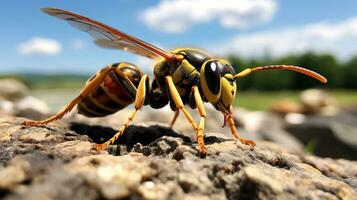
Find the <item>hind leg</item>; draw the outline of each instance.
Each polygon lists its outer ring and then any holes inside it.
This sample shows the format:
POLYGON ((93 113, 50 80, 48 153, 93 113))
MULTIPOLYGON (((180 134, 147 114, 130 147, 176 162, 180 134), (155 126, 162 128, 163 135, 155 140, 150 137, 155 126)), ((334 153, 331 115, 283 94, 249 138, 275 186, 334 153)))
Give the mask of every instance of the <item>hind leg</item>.
POLYGON ((62 110, 55 115, 47 119, 41 121, 29 120, 23 122, 22 124, 28 126, 34 126, 45 125, 49 123, 60 119, 66 114, 72 110, 82 99, 86 97, 98 87, 103 81, 106 76, 116 68, 114 67, 108 66, 99 71, 90 79, 88 81, 86 85, 79 95, 74 99, 62 110))
POLYGON ((114 143, 117 139, 124 131, 128 126, 130 122, 132 122, 134 118, 136 115, 137 111, 141 109, 144 104, 145 100, 145 95, 146 91, 145 86, 145 82, 147 78, 147 75, 143 75, 139 83, 136 95, 135 102, 135 109, 128 118, 127 120, 122 126, 116 134, 110 139, 104 143, 100 144, 97 144, 93 145, 92 150, 94 150, 98 151, 106 149, 109 145, 114 143))

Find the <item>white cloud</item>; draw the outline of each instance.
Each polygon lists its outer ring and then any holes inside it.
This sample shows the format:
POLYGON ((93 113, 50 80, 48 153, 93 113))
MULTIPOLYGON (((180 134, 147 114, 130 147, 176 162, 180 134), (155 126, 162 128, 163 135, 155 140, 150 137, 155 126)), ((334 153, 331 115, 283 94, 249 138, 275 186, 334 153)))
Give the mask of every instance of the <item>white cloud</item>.
POLYGON ((206 23, 216 19, 223 27, 230 28, 247 28, 252 26, 270 21, 276 10, 276 4, 275 0, 162 0, 160 3, 145 10, 140 17, 143 22, 148 26, 154 29, 172 33, 185 32, 191 25, 202 23, 206 23))
POLYGON ((53 39, 43 38, 37 37, 30 40, 19 45, 18 50, 19 53, 23 55, 55 55, 61 52, 61 44, 57 41, 53 39))
POLYGON ((137 58, 137 59, 132 62, 134 64, 138 66, 144 73, 148 73, 151 79, 153 79, 152 73, 154 68, 155 60, 144 57, 140 57, 142 56, 138 57, 137 58))
POLYGON ((336 54, 340 59, 345 59, 357 53, 357 16, 338 23, 328 23, 324 22, 307 25, 300 27, 286 28, 278 30, 267 31, 243 35, 239 35, 225 41, 221 42, 221 45, 211 45, 215 47, 214 51, 219 54, 224 55, 230 53, 250 57, 258 57, 268 55, 275 57, 293 53, 300 53, 308 51, 332 53, 336 54))
POLYGON ((153 69, 153 66, 155 62, 155 60, 144 57, 138 57, 138 58, 135 63, 137 65, 141 68, 144 68, 153 69))

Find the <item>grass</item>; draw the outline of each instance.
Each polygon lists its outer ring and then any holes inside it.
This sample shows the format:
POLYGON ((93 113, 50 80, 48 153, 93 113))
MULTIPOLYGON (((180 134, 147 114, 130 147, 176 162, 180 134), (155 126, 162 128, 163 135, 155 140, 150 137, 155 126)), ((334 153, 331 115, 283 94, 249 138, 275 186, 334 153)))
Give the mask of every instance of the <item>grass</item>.
POLYGON ((336 90, 338 91, 334 91, 333 93, 335 96, 339 104, 343 106, 348 106, 357 105, 357 90, 336 90))
POLYGON ((260 91, 248 92, 242 92, 238 91, 234 104, 236 106, 238 106, 246 108, 252 110, 264 110, 268 108, 275 102, 279 100, 288 100, 296 102, 298 101, 298 97, 299 93, 295 92, 288 91, 276 92, 264 92, 260 91))
MULTIPOLYGON (((275 102, 283 100, 286 100, 294 102, 299 102, 299 97, 300 91, 284 91, 264 92, 260 91, 248 92, 238 91, 234 104, 234 105, 246 108, 252 110, 265 110, 271 106, 275 102)), ((342 106, 342 107, 355 106, 357 105, 357 90, 335 90, 329 91, 336 99, 338 104, 342 106)))

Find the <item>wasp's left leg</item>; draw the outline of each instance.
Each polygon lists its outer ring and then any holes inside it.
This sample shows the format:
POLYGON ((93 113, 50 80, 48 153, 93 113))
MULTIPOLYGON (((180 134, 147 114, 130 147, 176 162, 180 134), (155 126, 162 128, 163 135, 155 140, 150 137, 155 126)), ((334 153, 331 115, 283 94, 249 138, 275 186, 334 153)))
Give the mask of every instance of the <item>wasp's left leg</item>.
POLYGON ((244 144, 253 146, 253 147, 257 144, 254 141, 250 140, 244 139, 238 135, 238 133, 236 129, 234 121, 233 116, 231 113, 228 117, 229 117, 228 121, 231 132, 235 138, 239 140, 240 142, 244 144))
POLYGON ((202 99, 197 86, 193 86, 192 89, 192 93, 193 91, 195 101, 200 115, 201 117, 200 122, 198 128, 196 132, 197 136, 197 142, 199 146, 200 153, 201 153, 204 155, 206 155, 207 151, 206 147, 205 147, 203 130, 204 130, 205 121, 206 117, 206 113, 204 107, 202 99))
POLYGON ((116 134, 110 139, 104 143, 100 144, 97 144, 93 145, 92 150, 94 150, 98 151, 106 149, 109 145, 114 143, 117 139, 124 131, 128 126, 130 122, 132 122, 138 110, 140 110, 144 104, 145 100, 146 91, 145 86, 146 86, 145 82, 147 78, 147 75, 143 75, 139 83, 138 88, 136 93, 135 104, 135 109, 128 118, 127 120, 122 126, 116 134))

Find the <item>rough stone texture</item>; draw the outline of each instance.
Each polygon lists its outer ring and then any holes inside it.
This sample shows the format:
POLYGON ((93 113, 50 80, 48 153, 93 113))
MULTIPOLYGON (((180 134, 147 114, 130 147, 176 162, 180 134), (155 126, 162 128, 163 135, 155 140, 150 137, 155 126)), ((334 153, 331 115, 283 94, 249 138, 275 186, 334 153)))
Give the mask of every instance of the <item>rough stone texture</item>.
POLYGON ((208 133, 206 139, 208 154, 206 158, 200 158, 196 149, 196 143, 192 143, 189 137, 179 134, 167 127, 156 125, 139 124, 131 126, 118 141, 116 145, 112 145, 107 152, 90 152, 91 141, 102 141, 109 137, 115 132, 113 128, 76 122, 75 123, 57 122, 47 126, 26 128, 19 124, 25 119, 10 117, 1 119, 0 126, 1 145, 0 150, 0 198, 5 199, 149 199, 184 199, 188 200, 217 199, 357 199, 357 161, 324 159, 290 150, 269 142, 258 142, 256 147, 252 149, 218 133, 208 133))

